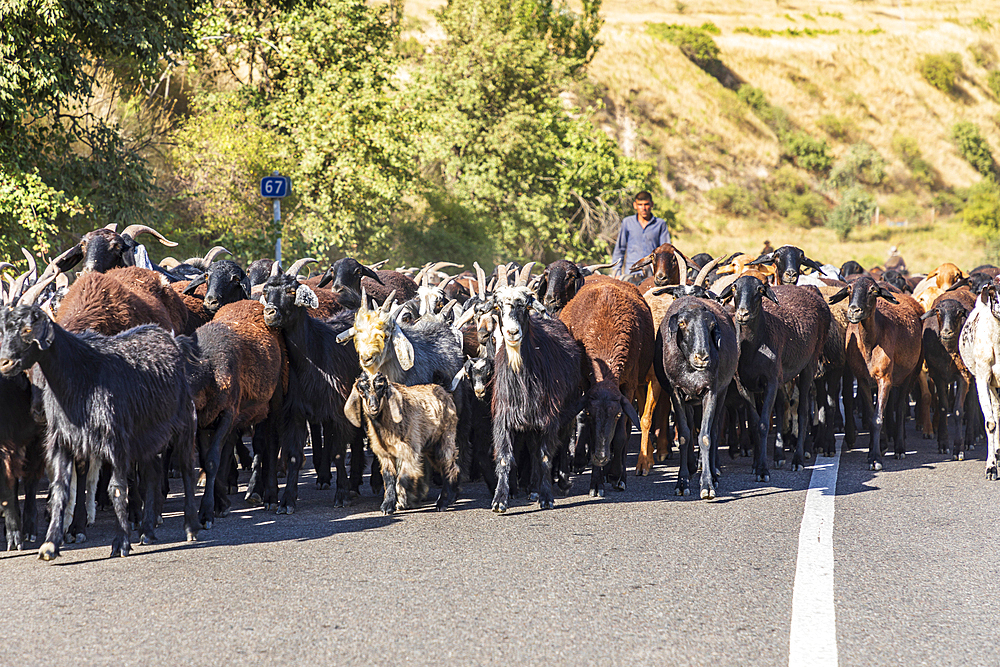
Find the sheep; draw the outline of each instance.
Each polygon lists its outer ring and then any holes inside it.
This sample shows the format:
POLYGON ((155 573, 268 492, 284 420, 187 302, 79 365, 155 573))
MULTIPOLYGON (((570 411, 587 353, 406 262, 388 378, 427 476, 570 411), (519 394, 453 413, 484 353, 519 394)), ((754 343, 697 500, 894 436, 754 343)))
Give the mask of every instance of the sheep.
MULTIPOLYGON (((821 297, 809 288, 790 285, 769 286, 756 277, 743 275, 718 296, 722 301, 732 298, 739 350, 737 385, 746 400, 752 417, 755 452, 754 472, 758 481, 769 481, 766 451, 773 407, 779 387, 797 377, 800 399, 798 411, 799 431, 791 470, 799 470, 804 464, 804 444, 807 427, 809 387, 814 377, 829 331, 829 308, 821 297), (758 416, 752 394, 763 393, 762 407, 758 416)), ((782 467, 784 460, 783 447, 775 444, 775 466, 782 467)))
POLYGON ((454 501, 459 472, 457 464, 456 429, 458 418, 452 396, 442 387, 436 384, 411 386, 390 382, 382 372, 369 375, 363 373, 356 381, 344 408, 346 417, 357 427, 365 429, 373 452, 379 458, 384 484, 384 497, 381 507, 383 514, 390 515, 397 509, 409 509, 415 507, 426 493, 423 458, 426 453, 429 462, 442 476, 442 488, 436 503, 437 510, 443 510, 454 501))
POLYGON ((817 262, 807 257, 800 248, 789 245, 784 245, 769 253, 764 253, 756 259, 750 262, 750 266, 755 266, 771 264, 775 267, 775 285, 796 285, 802 266, 811 268, 820 273, 824 270, 817 262))
POLYGON ((960 430, 953 456, 959 460, 963 460, 966 447, 966 435, 962 428, 962 417, 966 415, 966 404, 972 377, 959 355, 958 345, 960 332, 970 312, 974 309, 976 298, 969 289, 965 289, 942 294, 920 318, 924 321, 922 337, 924 361, 936 390, 938 411, 937 425, 938 447, 939 453, 952 454, 947 415, 953 411, 960 430), (953 381, 958 387, 957 398, 951 390, 953 381))
POLYGON ((165 246, 173 247, 177 244, 168 240, 153 228, 140 224, 130 225, 118 235, 115 223, 84 234, 80 242, 61 255, 57 262, 57 267, 64 272, 76 266, 81 260, 85 262, 81 273, 94 272, 106 272, 114 268, 137 266, 154 270, 166 276, 171 282, 177 279, 173 274, 150 262, 144 246, 136 242, 139 235, 146 233, 153 235, 165 246))
POLYGON ((110 461, 113 469, 110 488, 119 528, 113 540, 111 555, 128 556, 131 546, 127 506, 128 474, 134 464, 139 464, 145 485, 145 512, 140 529, 140 542, 147 543, 154 539, 155 499, 158 494, 157 455, 172 444, 185 487, 185 529, 189 540, 196 539, 198 528, 194 497, 193 458, 195 423, 194 405, 184 371, 191 361, 190 350, 158 326, 141 326, 110 338, 96 333, 73 334, 49 319, 34 301, 54 274, 32 287, 13 309, 4 309, 0 319, 4 334, 0 352, 0 373, 10 378, 37 363, 45 382, 43 401, 47 423, 46 451, 54 476, 51 482, 49 529, 38 554, 43 561, 57 558, 63 539, 63 516, 67 500, 70 472, 73 461, 97 457, 110 461))
POLYGON ((585 393, 584 427, 589 439, 592 469, 590 496, 604 496, 603 484, 606 477, 614 490, 625 491, 625 458, 630 430, 626 418, 639 427, 640 420, 632 402, 638 398, 640 384, 646 377, 653 359, 654 326, 650 310, 637 288, 628 283, 608 277, 602 277, 584 286, 561 312, 560 318, 583 349, 583 373, 588 385, 585 393))
POLYGON ((920 368, 922 353, 922 328, 919 318, 924 313, 919 303, 908 295, 892 292, 886 283, 879 283, 863 275, 826 300, 833 304, 850 297, 847 311, 849 324, 846 336, 847 363, 870 404, 871 384, 876 384, 877 397, 869 450, 869 465, 872 470, 883 470, 880 437, 884 418, 888 414, 891 420, 890 437, 895 441, 895 458, 905 458, 904 413, 906 398, 920 368))
MULTIPOLYGON (((281 448, 289 459, 285 489, 276 509, 279 514, 294 513, 297 497, 298 475, 302 462, 307 422, 323 424, 333 435, 338 454, 333 458, 337 466, 337 487, 334 506, 343 506, 350 494, 343 453, 347 441, 351 443, 353 461, 364 462, 363 442, 360 431, 347 420, 344 414, 344 406, 358 369, 358 359, 354 350, 337 344, 337 336, 347 330, 355 314, 351 311, 342 311, 324 322, 309 316, 308 309, 320 305, 316 293, 293 274, 280 272, 280 266, 275 263, 270 276, 264 285, 260 300, 264 307, 264 322, 269 328, 283 330, 289 361, 289 378, 281 422, 281 448)), ((360 475, 349 482, 359 486, 360 475)))
MULTIPOLYGON (((703 500, 715 498, 718 478, 718 449, 723 409, 727 392, 736 372, 738 352, 735 326, 731 317, 721 305, 710 299, 681 295, 669 307, 658 328, 653 367, 662 386, 670 389, 680 442, 680 466, 675 490, 678 495, 689 495, 688 451, 693 443, 692 422, 689 405, 693 401, 698 401, 703 409, 699 439, 701 464, 700 496, 703 500)), ((675 290, 675 295, 683 294, 683 288, 666 288, 675 290)))
POLYGON ((263 319, 264 307, 257 301, 240 301, 221 307, 212 321, 198 328, 192 336, 200 362, 190 377, 197 412, 199 441, 203 467, 206 473, 205 489, 199 513, 199 521, 205 529, 211 528, 217 506, 222 517, 228 513, 227 487, 220 482, 216 483, 223 447, 231 433, 238 433, 268 419, 263 428, 273 435, 272 425, 280 415, 284 390, 282 379, 287 380, 286 353, 281 336, 266 326, 263 319))
POLYGON ((551 488, 552 461, 558 456, 570 433, 569 428, 581 395, 581 350, 562 321, 542 317, 546 310, 526 285, 529 267, 520 274, 514 286, 506 286, 507 278, 503 276, 495 298, 502 341, 495 358, 492 410, 494 417, 493 441, 498 481, 492 503, 493 512, 502 513, 508 509, 510 472, 513 463, 515 439, 523 441, 529 451, 532 467, 530 486, 536 490, 540 508, 548 509, 554 506, 551 488))

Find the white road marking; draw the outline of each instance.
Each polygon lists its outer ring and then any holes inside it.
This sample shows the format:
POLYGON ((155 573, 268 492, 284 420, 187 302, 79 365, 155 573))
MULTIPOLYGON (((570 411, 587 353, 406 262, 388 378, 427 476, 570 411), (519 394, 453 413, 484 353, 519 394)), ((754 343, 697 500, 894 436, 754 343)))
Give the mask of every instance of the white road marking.
POLYGON ((841 436, 836 440, 836 454, 832 460, 821 457, 813 467, 800 530, 798 557, 793 593, 789 658, 789 667, 837 667, 838 659, 834 594, 834 566, 833 533, 836 487, 841 451, 841 436))

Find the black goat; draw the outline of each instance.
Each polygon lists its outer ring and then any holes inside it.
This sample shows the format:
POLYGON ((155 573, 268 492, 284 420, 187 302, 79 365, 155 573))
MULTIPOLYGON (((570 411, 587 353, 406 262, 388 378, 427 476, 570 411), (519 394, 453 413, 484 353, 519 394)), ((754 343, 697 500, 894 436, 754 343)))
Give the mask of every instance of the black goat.
MULTIPOLYGON (((707 500, 715 497, 718 478, 718 450, 723 409, 728 389, 736 372, 738 350, 735 327, 731 317, 722 306, 712 300, 683 295, 671 304, 660 324, 656 339, 654 368, 662 387, 670 389, 679 434, 680 462, 676 491, 678 495, 687 495, 689 478, 688 453, 694 443, 692 402, 700 403, 702 411, 699 440, 701 464, 700 497, 707 500)), ((678 294, 684 288, 674 288, 678 294)))
POLYGON ((751 262, 750 265, 773 264, 776 270, 776 285, 795 285, 801 272, 801 267, 805 266, 813 269, 818 272, 822 273, 822 268, 820 264, 806 256, 800 248, 785 244, 772 252, 763 254, 751 262))
POLYGON ((229 260, 220 260, 209 265, 200 276, 191 281, 182 292, 191 296, 199 286, 207 283, 207 289, 203 300, 205 309, 209 312, 214 314, 223 306, 241 300, 251 298, 251 280, 236 262, 229 260))
POLYGON ((338 260, 332 265, 314 285, 318 288, 322 288, 329 284, 332 291, 336 293, 349 289, 358 294, 364 289, 369 297, 377 303, 383 303, 390 293, 394 292, 402 302, 417 296, 418 286, 414 280, 403 274, 395 271, 377 271, 360 263, 353 258, 348 257, 338 260))
POLYGON ((548 265, 544 270, 541 278, 536 286, 535 293, 552 316, 558 317, 560 312, 583 286, 585 281, 585 277, 579 267, 574 263, 567 260, 556 260, 548 265))
MULTIPOLYGON (((779 388, 797 377, 800 398, 798 413, 799 432, 791 468, 798 471, 804 464, 804 443, 808 427, 809 392, 830 328, 830 311, 825 302, 814 289, 791 285, 769 286, 756 277, 743 275, 719 295, 722 300, 733 298, 734 318, 740 348, 737 374, 738 384, 751 412, 755 450, 754 471, 758 481, 769 481, 766 451, 772 412, 779 388), (763 394, 761 412, 756 415, 756 402, 751 394, 763 394)), ((775 445, 775 466, 780 467, 784 462, 783 447, 775 445)))
MULTIPOLYGON (((332 457, 336 463, 337 473, 335 506, 343 506, 350 493, 344 460, 345 442, 352 442, 352 461, 364 461, 362 431, 348 421, 344 413, 344 406, 352 388, 359 364, 357 355, 351 346, 336 345, 338 335, 349 329, 355 313, 349 310, 342 311, 326 322, 315 319, 308 314, 308 308, 318 306, 318 299, 312 289, 288 273, 281 274, 275 268, 263 288, 264 321, 267 326, 283 330, 289 359, 289 388, 284 404, 281 434, 281 447, 288 459, 285 490, 277 509, 278 513, 293 514, 297 498, 298 475, 302 462, 307 423, 320 423, 334 438, 337 455, 332 457)), ((360 486, 360 475, 351 480, 351 485, 360 486)))
MULTIPOLYGON (((541 509, 553 508, 554 503, 551 487, 552 463, 570 436, 581 393, 580 347, 561 321, 530 315, 529 309, 544 314, 544 308, 526 286, 527 272, 523 272, 515 287, 501 286, 496 293, 503 343, 495 358, 493 407, 494 423, 494 449, 498 481, 492 505, 493 512, 504 512, 508 509, 509 478, 514 459, 514 440, 524 438, 529 449, 532 462, 531 487, 537 490, 541 509)), ((504 286, 507 281, 503 276, 499 283, 504 286)))
POLYGON ((112 543, 112 555, 127 556, 131 548, 127 503, 128 473, 137 464, 145 487, 145 510, 139 534, 143 544, 155 539, 154 526, 159 489, 158 454, 172 445, 185 485, 185 527, 189 541, 195 539, 198 529, 194 495, 193 460, 195 425, 194 405, 184 371, 192 361, 191 351, 158 326, 141 326, 110 338, 95 333, 71 334, 50 319, 33 301, 52 276, 29 289, 16 307, 1 314, 4 336, 0 352, 0 373, 10 378, 37 363, 45 381, 43 400, 48 426, 46 450, 54 474, 50 494, 50 525, 38 557, 48 561, 58 556, 63 539, 63 521, 73 460, 98 458, 112 463, 111 493, 118 521, 118 532, 112 543))
POLYGON ((116 225, 111 225, 86 233, 79 243, 65 252, 55 261, 60 271, 67 271, 83 261, 82 273, 93 272, 103 273, 112 269, 130 266, 138 266, 155 270, 164 275, 172 282, 180 278, 163 268, 150 262, 143 246, 135 240, 142 234, 148 233, 154 236, 164 245, 172 247, 178 245, 168 240, 155 230, 145 225, 138 224, 129 226, 119 234, 115 231, 116 225))

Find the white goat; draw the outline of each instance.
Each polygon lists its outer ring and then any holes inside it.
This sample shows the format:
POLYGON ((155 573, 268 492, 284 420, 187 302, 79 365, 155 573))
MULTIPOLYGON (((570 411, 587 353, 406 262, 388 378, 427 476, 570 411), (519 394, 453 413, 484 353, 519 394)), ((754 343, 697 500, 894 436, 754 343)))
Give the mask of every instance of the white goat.
POLYGON ((1000 397, 997 392, 1000 387, 1000 280, 995 278, 981 293, 961 332, 959 347, 962 360, 975 378, 979 398, 984 417, 988 443, 988 448, 985 475, 990 480, 998 480, 997 458, 1000 445, 1000 434, 997 429, 1000 422, 1000 397))

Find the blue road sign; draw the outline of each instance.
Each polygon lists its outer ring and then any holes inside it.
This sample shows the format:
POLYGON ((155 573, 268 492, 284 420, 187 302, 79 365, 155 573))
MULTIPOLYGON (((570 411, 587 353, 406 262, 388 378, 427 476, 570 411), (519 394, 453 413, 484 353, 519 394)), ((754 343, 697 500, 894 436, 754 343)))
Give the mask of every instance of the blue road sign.
POLYGON ((265 198, 278 199, 286 197, 290 192, 290 178, 283 176, 268 176, 261 179, 260 184, 260 195, 265 198))

